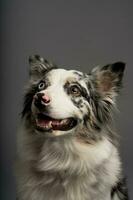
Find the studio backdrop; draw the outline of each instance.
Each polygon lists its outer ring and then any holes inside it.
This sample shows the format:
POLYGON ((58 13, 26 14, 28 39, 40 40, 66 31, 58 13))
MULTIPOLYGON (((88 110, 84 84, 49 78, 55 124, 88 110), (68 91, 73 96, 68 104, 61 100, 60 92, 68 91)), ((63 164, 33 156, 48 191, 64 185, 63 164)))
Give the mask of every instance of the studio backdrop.
POLYGON ((69 69, 73 68, 87 72, 96 65, 102 65, 118 61, 123 61, 127 63, 124 81, 124 86, 120 98, 118 99, 120 112, 117 113, 116 122, 116 127, 121 139, 121 145, 120 150, 124 166, 125 173, 127 177, 130 196, 133 198, 133 154, 133 136, 132 132, 133 118, 133 42, 133 0, 84 0, 58 0, 54 1, 50 0, 0 0, 0 47, 1 51, 0 56, 0 107, 0 156, 1 161, 0 166, 0 186, 1 200, 13 200, 16 198, 15 189, 15 180, 13 172, 13 164, 15 159, 16 149, 16 145, 17 123, 20 117, 23 93, 23 89, 28 77, 28 56, 34 54, 39 54, 48 59, 53 61, 59 66, 69 69))

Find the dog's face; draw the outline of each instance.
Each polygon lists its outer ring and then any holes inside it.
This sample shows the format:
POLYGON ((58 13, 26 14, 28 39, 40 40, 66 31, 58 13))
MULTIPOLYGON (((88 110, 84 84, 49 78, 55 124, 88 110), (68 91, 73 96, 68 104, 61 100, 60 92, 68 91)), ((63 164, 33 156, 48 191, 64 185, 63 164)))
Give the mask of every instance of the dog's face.
POLYGON ((98 67, 94 68, 90 74, 85 74, 81 72, 75 70, 71 70, 59 69, 52 64, 45 60, 39 56, 31 56, 29 62, 30 60, 30 81, 27 94, 26 92, 23 114, 34 128, 39 132, 49 135, 56 135, 72 134, 76 132, 81 132, 78 130, 87 130, 84 132, 91 132, 100 131, 103 125, 109 122, 111 115, 111 111, 115 101, 115 97, 118 92, 120 87, 124 69, 124 63, 119 62, 114 64, 102 67, 98 67))
POLYGON ((77 124, 79 126, 83 121, 84 116, 88 114, 89 108, 90 107, 89 102, 89 98, 90 94, 84 79, 85 78, 83 74, 79 72, 74 71, 70 71, 62 69, 53 69, 44 75, 37 85, 38 89, 36 93, 33 98, 32 105, 32 111, 33 115, 36 115, 36 123, 38 128, 43 130, 46 131, 52 131, 57 135, 64 134, 64 133, 72 131, 72 129, 76 128, 77 124))

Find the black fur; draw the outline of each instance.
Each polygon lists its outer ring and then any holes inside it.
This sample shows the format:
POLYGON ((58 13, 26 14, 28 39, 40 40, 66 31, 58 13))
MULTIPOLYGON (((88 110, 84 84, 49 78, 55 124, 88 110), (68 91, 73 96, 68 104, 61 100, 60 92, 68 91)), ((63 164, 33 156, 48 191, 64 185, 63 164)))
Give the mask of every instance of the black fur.
POLYGON ((129 200, 128 191, 126 185, 126 179, 124 178, 120 180, 116 185, 116 186, 113 187, 111 192, 111 196, 112 200, 113 200, 114 196, 117 195, 118 196, 120 200, 129 200))
MULTIPOLYGON (((103 67, 98 67, 88 75, 73 70, 69 80, 69 72, 68 77, 64 75, 63 83, 61 86, 69 97, 67 98, 69 103, 72 103, 67 105, 75 105, 73 113, 77 113, 76 112, 78 107, 78 115, 75 114, 75 119, 77 116, 77 121, 81 127, 80 126, 76 128, 73 137, 72 135, 73 140, 78 139, 83 145, 90 144, 94 145, 105 137, 114 145, 117 150, 116 141, 117 141, 116 136, 109 127, 111 122, 115 99, 122 85, 122 81, 123 73, 125 68, 125 64, 121 62, 116 63, 107 65, 103 67), (80 90, 77 96, 72 93, 71 86, 74 85, 80 90)), ((34 125, 32 119, 32 113, 34 116, 34 111, 31 107, 34 95, 41 91, 38 87, 38 84, 42 81, 46 81, 46 89, 50 84, 50 80, 46 80, 51 76, 54 75, 55 86, 58 82, 60 88, 60 70, 59 73, 59 80, 57 81, 55 76, 56 73, 49 76, 47 76, 47 73, 54 69, 57 69, 56 65, 51 64, 46 60, 37 55, 36 55, 29 58, 30 68, 30 81, 29 88, 26 93, 24 99, 24 104, 22 114, 22 118, 28 122, 27 124, 33 128, 34 125)), ((117 196, 119 200, 129 200, 126 184, 125 179, 120 179, 121 174, 119 174, 115 181, 111 184, 109 194, 112 200, 117 196), (119 182, 111 188, 112 185, 116 183, 117 179, 119 182)), ((40 104, 39 98, 34 102, 37 109, 36 115, 38 115, 38 111, 44 112, 47 115, 50 110, 50 104, 46 111, 45 106, 40 104)), ((67 104, 67 100, 65 105, 63 104, 60 105, 60 100, 58 105, 58 101, 53 104, 57 109, 62 111, 67 104)), ((94 191, 103 186, 102 185, 98 178, 98 182, 94 186, 94 191)), ((64 142, 62 145, 62 137, 57 138, 57 142, 61 141, 59 144, 63 146, 61 149, 63 152, 64 142)), ((97 171, 99 170, 92 168, 92 174, 97 176, 97 171), (93 170, 96 172, 93 174, 93 170)), ((56 91, 51 89, 51 97, 55 91, 52 101, 56 96, 56 91)), ((102 162, 101 167, 102 171, 104 171, 104 164, 102 162)), ((38 131, 44 133, 42 129, 38 127, 38 131)), ((48 144, 51 144, 51 140, 48 136, 48 144)), ((101 171, 99 171, 99 178, 102 175, 101 171)), ((110 169, 110 177, 112 176, 112 172, 110 169)), ((118 162, 118 169, 121 170, 118 162)), ((66 114, 67 110, 64 110, 65 115, 66 114)), ((63 92, 63 97, 67 97, 64 94, 63 92)), ((58 97, 60 97, 60 93, 58 93, 58 97)), ((55 157, 56 163, 58 161, 55 157)), ((64 138, 63 141, 67 142, 64 138)), ((52 128, 50 134, 50 136, 52 132, 52 128)), ((67 135, 63 137, 67 138, 67 135)), ((41 146, 39 140, 39 145, 41 146)), ((103 177, 105 175, 103 172, 103 177)), ((106 159, 110 159, 110 157, 106 159)), ((107 178, 107 182, 109 181, 107 178)), ((48 148, 51 146, 49 145, 48 148)), ((37 150, 38 152, 38 145, 37 150)), ((98 199, 99 197, 95 198, 98 199)))
POLYGON ((26 115, 28 115, 28 117, 31 113, 31 106, 33 99, 34 94, 38 91, 37 86, 38 85, 32 85, 30 89, 29 89, 25 95, 24 100, 23 108, 22 113, 22 118, 26 115))

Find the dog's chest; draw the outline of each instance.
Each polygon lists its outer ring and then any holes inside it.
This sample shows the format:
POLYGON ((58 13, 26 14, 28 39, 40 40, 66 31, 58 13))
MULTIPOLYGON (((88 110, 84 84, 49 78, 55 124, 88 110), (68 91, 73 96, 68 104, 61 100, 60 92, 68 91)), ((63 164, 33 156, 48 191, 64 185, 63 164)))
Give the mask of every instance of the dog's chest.
POLYGON ((75 181, 72 181, 69 185, 64 188, 65 187, 61 185, 56 188, 56 186, 53 190, 51 186, 51 191, 47 192, 48 190, 46 191, 44 195, 44 200, 45 198, 48 200, 93 200, 110 200, 110 193, 109 189, 105 189, 107 190, 103 192, 99 191, 99 189, 96 190, 96 188, 92 186, 88 185, 88 187, 85 186, 83 181, 80 184, 75 181), (46 197, 47 195, 47 198, 46 197))
MULTIPOLYGON (((38 182, 32 182, 33 180, 32 181, 31 179, 32 185, 31 187, 30 182, 25 182, 23 185, 23 189, 22 195, 24 199, 25 200, 93 200, 110 200, 110 187, 100 187, 106 183, 101 181, 99 184, 100 177, 97 179, 96 175, 86 176, 76 177, 78 176, 72 177, 68 177, 70 176, 63 177, 58 174, 58 175, 50 174, 52 175, 47 175, 40 179, 40 181, 38 178, 38 182)), ((33 175, 32 173, 32 177, 33 179, 33 175)))
POLYGON ((31 152, 31 148, 26 149, 26 153, 22 156, 21 161, 19 164, 20 173, 19 171, 19 194, 20 200, 110 200, 111 188, 116 182, 120 172, 120 163, 117 151, 112 145, 109 141, 104 139, 94 145, 84 146, 74 141, 64 142, 47 140, 42 147, 40 154, 36 157, 35 151, 31 152), (29 160, 25 161, 25 158, 34 158, 35 161, 33 162, 29 160))
MULTIPOLYGON (((38 166, 42 172, 36 172, 32 170, 32 166, 28 162, 26 167, 25 163, 21 164, 22 174, 20 182, 20 188, 21 192, 20 196, 22 196, 21 200, 110 200, 111 186, 115 184, 119 173, 118 173, 120 165, 117 153, 115 150, 111 150, 111 146, 106 142, 100 144, 95 148, 92 147, 86 154, 86 148, 80 151, 80 157, 72 157, 72 154, 69 154, 69 157, 59 156, 57 157, 58 154, 55 155, 53 150, 55 150, 52 145, 47 148, 45 147, 43 158, 38 166)), ((57 154, 57 148, 56 151, 57 154)))

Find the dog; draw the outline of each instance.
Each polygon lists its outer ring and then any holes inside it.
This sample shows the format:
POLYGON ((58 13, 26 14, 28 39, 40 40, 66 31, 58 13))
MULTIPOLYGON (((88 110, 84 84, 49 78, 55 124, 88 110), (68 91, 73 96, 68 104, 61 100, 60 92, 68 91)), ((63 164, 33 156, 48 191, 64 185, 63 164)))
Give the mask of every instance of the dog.
POLYGON ((125 179, 123 175, 121 162, 118 149, 118 135, 112 129, 112 119, 114 110, 116 107, 116 99, 122 86, 122 80, 125 67, 125 63, 121 62, 106 65, 102 67, 100 66, 94 67, 88 74, 73 70, 67 70, 59 68, 55 65, 38 55, 29 56, 29 63, 30 67, 29 74, 29 80, 25 94, 21 120, 18 133, 18 155, 16 167, 17 185, 17 195, 19 200, 129 200, 125 179))

